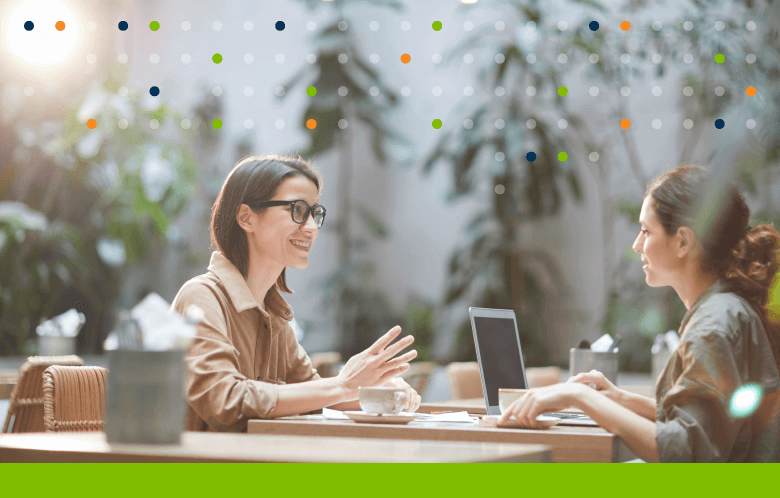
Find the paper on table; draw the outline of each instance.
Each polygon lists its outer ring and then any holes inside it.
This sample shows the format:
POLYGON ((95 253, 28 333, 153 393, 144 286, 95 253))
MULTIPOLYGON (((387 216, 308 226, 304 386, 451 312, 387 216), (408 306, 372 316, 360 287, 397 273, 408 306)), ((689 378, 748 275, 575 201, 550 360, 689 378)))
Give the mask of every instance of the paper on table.
POLYGON ((471 416, 465 411, 458 412, 455 412, 439 414, 423 414, 415 420, 418 422, 430 422, 453 423, 478 423, 479 419, 471 416))
POLYGON ((327 408, 322 408, 322 419, 343 420, 350 420, 348 416, 347 416, 341 411, 331 409, 327 408))

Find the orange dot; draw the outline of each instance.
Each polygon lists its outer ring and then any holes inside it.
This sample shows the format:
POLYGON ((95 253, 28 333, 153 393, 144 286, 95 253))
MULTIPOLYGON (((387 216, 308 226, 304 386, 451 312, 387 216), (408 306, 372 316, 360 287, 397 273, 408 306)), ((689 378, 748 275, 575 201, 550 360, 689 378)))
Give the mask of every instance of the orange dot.
POLYGON ((65 23, 62 21, 58 21, 57 23, 56 21, 55 28, 59 31, 63 31, 65 28, 65 23))
POLYGON ((620 124, 623 129, 628 129, 631 125, 631 124, 630 120, 626 119, 622 119, 620 124))
POLYGON ((317 124, 316 120, 312 119, 308 119, 306 123, 307 128, 312 129, 316 128, 317 124))
POLYGON ((402 55, 401 58, 402 63, 406 64, 410 62, 411 60, 411 59, 410 55, 405 53, 405 54, 402 55))
POLYGON ((96 120, 94 119, 89 119, 87 122, 87 126, 89 129, 93 129, 96 128, 97 124, 96 120))
POLYGON ((753 97, 751 96, 755 96, 756 92, 756 90, 753 86, 749 86, 746 90, 747 95, 753 97))
POLYGON ((630 22, 626 21, 622 21, 624 22, 621 22, 620 26, 623 31, 627 31, 629 30, 631 26, 630 22))

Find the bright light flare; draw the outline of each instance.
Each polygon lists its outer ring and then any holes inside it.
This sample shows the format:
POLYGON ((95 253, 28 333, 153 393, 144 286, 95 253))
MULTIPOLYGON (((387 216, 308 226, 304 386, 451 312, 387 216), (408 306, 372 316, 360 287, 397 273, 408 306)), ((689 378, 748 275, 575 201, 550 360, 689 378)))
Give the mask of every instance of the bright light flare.
POLYGON ((760 386, 755 384, 748 384, 737 389, 732 396, 730 406, 730 412, 732 417, 737 418, 744 418, 753 414, 760 404, 762 396, 762 390, 760 386))

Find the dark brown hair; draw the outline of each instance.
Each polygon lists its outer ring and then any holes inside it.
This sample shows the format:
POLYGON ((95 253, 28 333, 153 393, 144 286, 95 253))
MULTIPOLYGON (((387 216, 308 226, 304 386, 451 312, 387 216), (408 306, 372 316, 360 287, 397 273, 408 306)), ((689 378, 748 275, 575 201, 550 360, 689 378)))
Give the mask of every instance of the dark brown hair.
MULTIPOLYGON (((239 161, 227 177, 212 207, 212 216, 210 228, 212 245, 216 247, 226 258, 232 262, 246 279, 248 271, 249 251, 246 233, 237 222, 236 216, 241 205, 271 199, 279 186, 285 179, 297 176, 308 178, 316 185, 319 194, 322 188, 322 177, 311 164, 299 157, 264 156, 260 157, 250 156, 239 161)), ((293 293, 286 283, 286 267, 277 278, 276 286, 281 292, 293 293)), ((262 209, 252 209, 257 213, 262 209)))
POLYGON ((748 225, 750 211, 743 197, 735 186, 727 181, 721 188, 712 180, 708 170, 700 166, 685 165, 658 177, 648 185, 646 196, 651 196, 653 208, 667 235, 673 236, 681 226, 687 226, 693 230, 703 249, 702 270, 726 279, 733 291, 748 301, 760 316, 765 328, 776 361, 780 367, 780 323, 769 320, 767 306, 770 287, 778 269, 778 255, 780 251, 780 234, 772 225, 764 224, 753 227, 748 225))

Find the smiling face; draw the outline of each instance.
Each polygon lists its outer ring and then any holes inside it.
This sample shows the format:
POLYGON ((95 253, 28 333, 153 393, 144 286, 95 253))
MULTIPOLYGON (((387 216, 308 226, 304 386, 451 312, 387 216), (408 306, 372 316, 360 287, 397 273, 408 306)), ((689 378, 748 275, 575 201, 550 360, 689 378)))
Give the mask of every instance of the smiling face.
POLYGON ((649 194, 644 200, 640 214, 640 232, 632 247, 635 252, 639 253, 644 264, 643 269, 646 275, 646 282, 649 286, 656 287, 671 285, 675 282, 675 277, 681 267, 682 261, 677 255, 677 235, 671 236, 667 235, 652 206, 652 199, 649 194))

